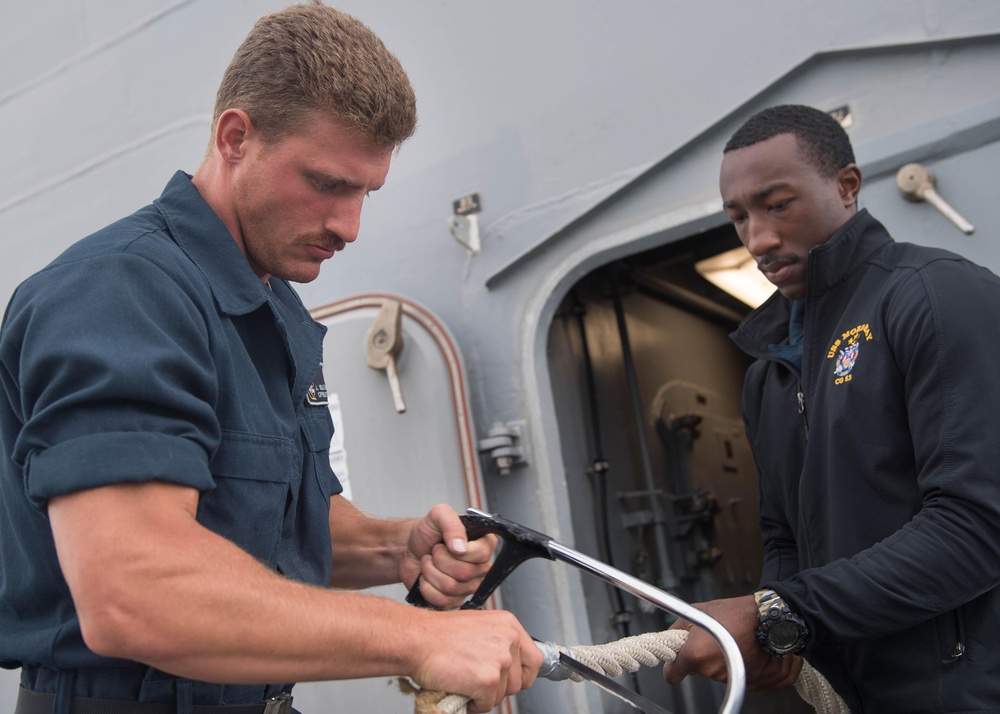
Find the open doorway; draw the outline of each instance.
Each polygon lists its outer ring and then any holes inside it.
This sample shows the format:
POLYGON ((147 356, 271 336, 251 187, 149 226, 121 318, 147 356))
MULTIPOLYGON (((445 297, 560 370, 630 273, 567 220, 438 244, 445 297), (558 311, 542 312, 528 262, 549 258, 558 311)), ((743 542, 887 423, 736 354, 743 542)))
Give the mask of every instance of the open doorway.
MULTIPOLYGON (((743 378, 750 361, 727 337, 751 309, 698 274, 694 264, 741 246, 729 224, 600 267, 580 279, 565 296, 549 328, 547 353, 577 548, 691 602, 747 594, 757 586, 763 552, 757 522, 757 485, 753 458, 743 430, 740 407, 743 378)), ((631 634, 667 629, 673 618, 628 594, 596 581, 583 584, 589 619, 595 642, 609 642, 631 634)), ((722 687, 709 682, 693 682, 674 691, 665 685, 657 668, 643 669, 630 683, 677 712, 712 711, 722 700, 722 687)), ((767 698, 748 697, 744 712, 808 712, 792 690, 767 698)), ((618 704, 608 699, 605 712, 617 712, 618 704)))

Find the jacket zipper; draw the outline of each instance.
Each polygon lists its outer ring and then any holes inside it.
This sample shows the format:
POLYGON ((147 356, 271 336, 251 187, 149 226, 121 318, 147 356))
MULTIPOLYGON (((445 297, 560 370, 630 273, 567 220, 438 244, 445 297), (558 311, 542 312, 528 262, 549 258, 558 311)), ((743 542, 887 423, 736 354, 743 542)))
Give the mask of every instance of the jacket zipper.
POLYGON ((809 427, 808 422, 808 418, 806 411, 805 397, 800 383, 797 391, 798 413, 801 415, 804 427, 806 440, 808 438, 809 427))
POLYGON ((964 620, 961 607, 957 607, 954 611, 955 624, 956 628, 957 641, 952 652, 944 662, 947 664, 955 661, 962 657, 966 652, 966 647, 963 642, 965 638, 964 633, 964 620))

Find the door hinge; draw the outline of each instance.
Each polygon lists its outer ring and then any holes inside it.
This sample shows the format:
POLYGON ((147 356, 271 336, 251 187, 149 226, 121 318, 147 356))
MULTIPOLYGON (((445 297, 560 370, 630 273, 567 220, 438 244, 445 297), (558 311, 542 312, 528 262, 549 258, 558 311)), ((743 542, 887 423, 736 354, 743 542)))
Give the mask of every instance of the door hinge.
POLYGON ((519 445, 525 424, 523 421, 514 421, 505 423, 497 421, 488 430, 486 437, 479 441, 479 453, 485 453, 501 475, 508 475, 513 467, 524 465, 528 464, 523 446, 519 445))

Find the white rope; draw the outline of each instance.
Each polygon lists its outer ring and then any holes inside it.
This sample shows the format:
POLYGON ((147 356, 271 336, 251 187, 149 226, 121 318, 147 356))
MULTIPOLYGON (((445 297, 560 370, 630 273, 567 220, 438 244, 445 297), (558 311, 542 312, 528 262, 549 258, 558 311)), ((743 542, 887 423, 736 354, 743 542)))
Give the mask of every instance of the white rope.
MULTIPOLYGON (((689 631, 677 629, 638 635, 601 645, 584 645, 558 648, 579 662, 595 670, 613 677, 621 676, 624 672, 635 672, 642 666, 656 666, 662 662, 671 663, 676 659, 676 655, 686 641, 689 631)), ((849 708, 824 677, 807 662, 803 662, 803 667, 794 685, 800 697, 819 714, 851 714, 849 708)), ((445 695, 436 705, 423 702, 418 695, 416 714, 465 714, 469 699, 461 695, 445 695)), ((578 682, 585 679, 580 675, 574 672, 570 678, 578 682)))
POLYGON ((466 714, 467 710, 467 704, 471 699, 463 695, 449 694, 436 703, 436 708, 431 708, 421 711, 418 694, 418 704, 414 714, 424 714, 424 711, 428 714, 466 714))
MULTIPOLYGON (((625 672, 635 672, 642 666, 654 666, 662 662, 671 663, 676 659, 676 655, 686 641, 689 631, 677 629, 638 635, 603 645, 582 645, 564 649, 566 653, 584 665, 613 677, 619 676, 625 672)), ((823 676, 805 660, 794 686, 800 697, 819 714, 850 714, 850 709, 823 676)), ((575 681, 583 681, 583 677, 573 672, 570 678, 575 681)))

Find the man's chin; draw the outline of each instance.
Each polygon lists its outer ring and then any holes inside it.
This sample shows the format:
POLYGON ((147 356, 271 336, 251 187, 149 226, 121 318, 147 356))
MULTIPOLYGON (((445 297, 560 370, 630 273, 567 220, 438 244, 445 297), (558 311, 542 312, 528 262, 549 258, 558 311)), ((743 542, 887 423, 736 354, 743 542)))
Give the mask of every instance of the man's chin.
POLYGON ((778 292, 782 294, 782 296, 789 300, 793 301, 803 299, 805 296, 805 286, 796 285, 794 286, 777 286, 778 292))
POLYGON ((307 266, 300 266, 276 273, 274 275, 289 282, 304 284, 312 282, 318 278, 320 274, 320 264, 311 264, 307 266))

